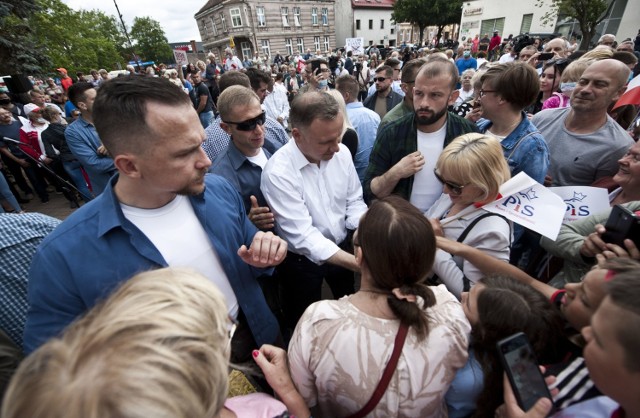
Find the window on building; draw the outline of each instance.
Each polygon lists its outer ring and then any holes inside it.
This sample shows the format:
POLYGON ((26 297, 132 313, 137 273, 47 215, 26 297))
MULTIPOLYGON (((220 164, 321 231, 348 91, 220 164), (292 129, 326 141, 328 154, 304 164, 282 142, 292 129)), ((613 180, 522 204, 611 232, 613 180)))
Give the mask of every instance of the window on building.
POLYGON ((293 7, 294 19, 294 24, 296 27, 300 27, 301 26, 300 13, 300 9, 299 7, 295 7, 294 9, 293 7))
POLYGON ((369 24, 368 26, 371 31, 373 28, 373 20, 371 19, 369 20, 369 24))
POLYGON ((358 18, 356 21, 356 30, 360 30, 361 28, 361 22, 358 18))
POLYGON ((315 6, 311 9, 312 25, 317 26, 318 24, 318 10, 315 6))
POLYGON ((266 27, 266 23, 265 8, 262 6, 257 6, 256 9, 257 23, 258 27, 266 27))
POLYGON ((326 52, 330 51, 330 49, 329 36, 324 36, 324 48, 326 52))
POLYGON ((530 30, 533 18, 533 14, 524 14, 522 18, 521 28, 520 29, 520 33, 526 33, 530 32, 530 30))
POLYGON ((222 30, 223 32, 227 32, 228 29, 227 28, 226 21, 224 13, 220 13, 220 17, 222 30))
POLYGON ((380 29, 384 29, 385 23, 384 19, 381 19, 380 22, 380 29))
POLYGON ((204 37, 208 37, 209 34, 208 31, 205 18, 204 20, 203 18, 201 22, 202 26, 202 31, 204 35, 204 37))
POLYGON ((269 40, 261 40, 261 48, 262 52, 265 56, 269 57, 271 56, 270 49, 270 45, 269 40))
POLYGON ((238 27, 242 27, 242 20, 240 10, 239 8, 232 8, 234 9, 230 9, 230 14, 232 21, 232 27, 236 28, 238 27))
POLYGON ((322 8, 322 24, 323 26, 327 26, 328 24, 328 8, 322 8))
POLYGON ((319 36, 315 36, 314 39, 314 51, 320 51, 320 38, 319 36))
POLYGON ((304 39, 302 38, 297 38, 297 46, 298 50, 300 53, 304 53, 304 39))
POLYGON ((492 35, 493 31, 497 30, 501 34, 503 34, 505 20, 504 16, 503 18, 484 20, 481 23, 481 28, 480 33, 483 34, 487 33, 490 37, 492 35))
POLYGON ((212 31, 214 36, 218 34, 218 32, 215 21, 215 18, 212 16, 210 19, 212 27, 212 31))
POLYGON ((390 28, 390 34, 393 35, 395 31, 395 29, 392 25, 390 28))
POLYGON ((251 47, 249 42, 241 42, 241 50, 243 58, 243 60, 251 59, 252 58, 251 47))
POLYGON ((289 26, 288 15, 288 7, 281 7, 282 24, 284 27, 288 27, 289 26))
POLYGON ((285 41, 285 47, 287 51, 287 55, 293 55, 293 48, 292 39, 290 38, 286 38, 285 41))

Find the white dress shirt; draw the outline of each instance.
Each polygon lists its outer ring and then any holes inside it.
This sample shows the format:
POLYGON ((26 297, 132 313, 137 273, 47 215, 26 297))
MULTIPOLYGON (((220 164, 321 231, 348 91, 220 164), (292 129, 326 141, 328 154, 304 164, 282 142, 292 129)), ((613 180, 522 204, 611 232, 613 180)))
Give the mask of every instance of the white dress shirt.
POLYGON ((273 90, 265 97, 263 105, 267 115, 268 116, 276 120, 280 117, 283 119, 282 125, 286 128, 286 122, 289 116, 290 107, 287 95, 287 91, 285 87, 278 83, 275 83, 273 90))
POLYGON ((321 264, 339 251, 338 245, 346 238, 347 229, 357 229, 360 218, 368 209, 363 199, 362 189, 348 149, 340 143, 340 150, 330 161, 321 161, 319 166, 309 162, 292 140, 271 157, 262 173, 261 182, 261 189, 276 220, 276 233, 288 242, 290 251, 305 256, 314 263, 321 264))

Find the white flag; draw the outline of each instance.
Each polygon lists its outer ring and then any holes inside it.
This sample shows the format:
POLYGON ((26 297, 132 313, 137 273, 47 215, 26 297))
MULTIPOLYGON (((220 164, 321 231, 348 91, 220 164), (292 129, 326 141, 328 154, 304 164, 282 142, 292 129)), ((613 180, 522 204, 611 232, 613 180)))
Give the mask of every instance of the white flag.
POLYGON ((595 213, 603 212, 610 208, 607 189, 587 186, 565 186, 563 187, 553 187, 548 189, 560 197, 566 203, 566 210, 563 222, 565 223, 574 221, 591 215, 595 213))

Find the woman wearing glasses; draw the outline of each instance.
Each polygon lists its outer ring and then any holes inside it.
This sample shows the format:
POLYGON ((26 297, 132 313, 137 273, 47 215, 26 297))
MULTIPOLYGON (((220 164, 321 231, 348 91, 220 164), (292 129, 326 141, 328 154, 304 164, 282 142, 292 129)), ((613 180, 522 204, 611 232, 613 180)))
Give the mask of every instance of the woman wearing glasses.
MULTIPOLYGON (((425 214, 430 219, 436 235, 459 241, 483 251, 498 259, 508 262, 512 237, 511 223, 501 216, 487 212, 479 208, 497 198, 500 186, 511 177, 509 169, 502 152, 502 148, 497 140, 485 135, 472 133, 458 137, 443 150, 436 164, 435 175, 443 184, 443 194, 425 214)), ((433 270, 434 275, 458 298, 484 275, 478 268, 460 257, 454 256, 441 250, 437 250, 433 270)))

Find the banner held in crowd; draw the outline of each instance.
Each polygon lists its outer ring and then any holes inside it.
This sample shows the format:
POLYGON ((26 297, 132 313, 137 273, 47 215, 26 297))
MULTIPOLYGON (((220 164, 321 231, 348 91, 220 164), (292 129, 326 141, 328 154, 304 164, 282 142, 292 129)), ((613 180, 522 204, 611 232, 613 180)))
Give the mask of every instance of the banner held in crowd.
POLYGON ((583 186, 566 186, 562 187, 553 187, 548 189, 557 195, 566 203, 566 210, 563 223, 572 222, 597 213, 603 212, 610 208, 609 203, 608 193, 607 189, 595 187, 583 186))

